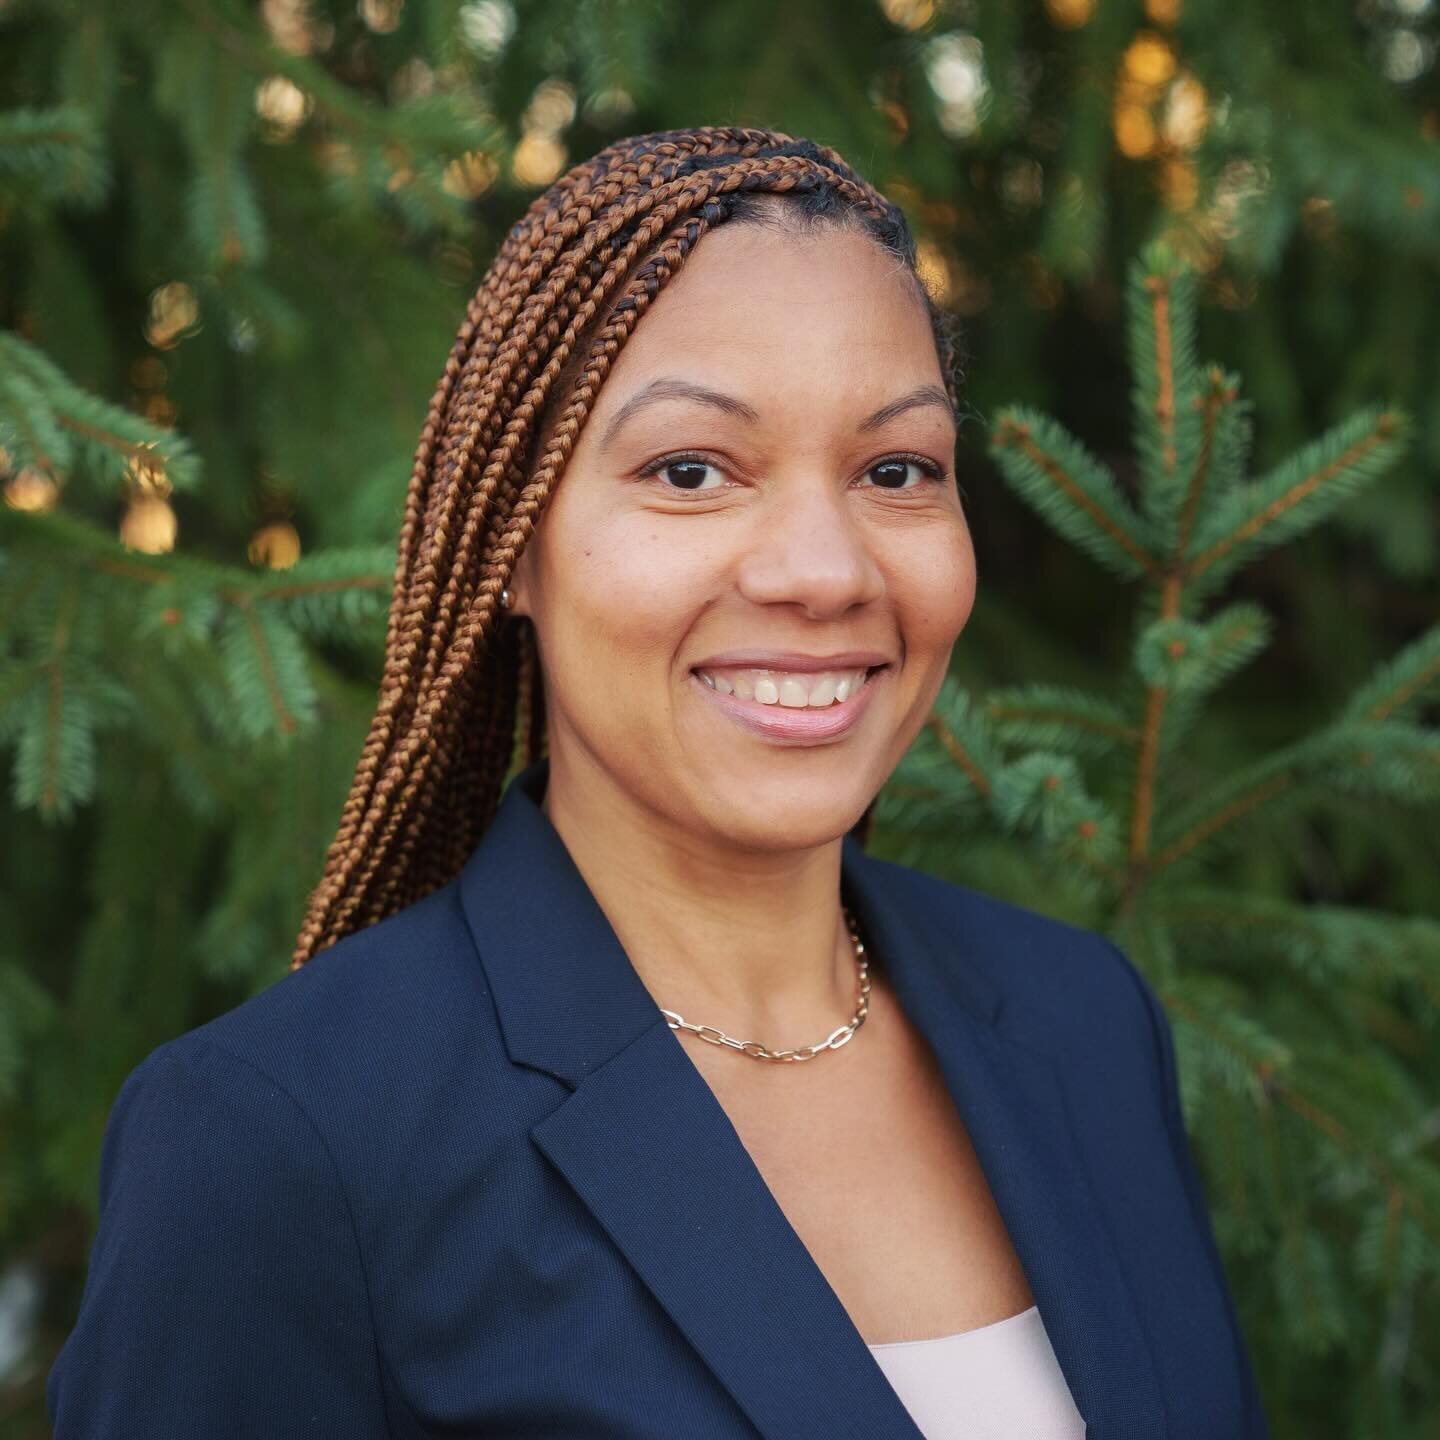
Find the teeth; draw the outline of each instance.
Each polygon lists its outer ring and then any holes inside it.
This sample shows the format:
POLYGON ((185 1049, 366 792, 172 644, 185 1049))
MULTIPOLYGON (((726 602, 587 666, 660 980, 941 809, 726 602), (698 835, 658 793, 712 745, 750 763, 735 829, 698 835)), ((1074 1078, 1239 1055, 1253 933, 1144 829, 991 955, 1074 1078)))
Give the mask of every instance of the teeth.
POLYGON ((739 699, 790 708, 824 708, 836 703, 842 703, 856 693, 865 682, 867 673, 864 668, 825 672, 786 672, 750 668, 730 670, 724 673, 700 670, 696 672, 702 683, 722 693, 733 694, 739 699))

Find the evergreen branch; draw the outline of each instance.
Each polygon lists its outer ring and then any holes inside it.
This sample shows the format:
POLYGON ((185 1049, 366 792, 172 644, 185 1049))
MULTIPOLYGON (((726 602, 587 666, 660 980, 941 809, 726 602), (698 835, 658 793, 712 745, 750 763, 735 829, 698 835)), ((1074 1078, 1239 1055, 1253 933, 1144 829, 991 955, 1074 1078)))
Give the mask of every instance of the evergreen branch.
POLYGON ((949 776, 957 769, 967 782, 965 793, 988 802, 993 796, 994 777, 1004 766, 1003 754, 996 743, 988 717, 973 703, 970 694, 948 675, 941 686, 924 727, 938 742, 942 768, 939 773, 949 776))
POLYGON ((1206 547, 1187 561, 1186 579, 1196 579, 1225 560, 1238 564, 1243 548, 1252 552, 1262 544, 1275 544, 1315 525, 1363 484, 1375 480, 1399 455, 1408 420, 1396 409, 1377 413, 1363 412, 1312 443, 1265 479, 1229 497, 1216 511, 1198 542, 1206 547))
POLYGON ((1002 724, 1019 723, 1042 725, 1052 725, 1087 730, 1114 739, 1133 742, 1139 733, 1135 727, 1127 725, 1122 721, 1102 721, 1060 709, 1047 710, 1037 706, 1013 705, 995 705, 987 701, 987 712, 992 720, 1002 724))
MULTIPOLYGON (((286 600, 319 594, 361 591, 381 591, 390 589, 391 577, 376 574, 283 584, 244 592, 247 599, 262 600, 286 600)), ((228 599, 238 599, 242 592, 232 590, 221 592, 228 599)))
POLYGON ((1222 802, 1209 795, 1175 820, 1176 838, 1149 863, 1150 874, 1169 866, 1203 842, 1281 794, 1323 779, 1329 787, 1340 786, 1369 794, 1383 794, 1410 803, 1426 804, 1440 794, 1440 736, 1422 728, 1392 721, 1373 724, 1334 724, 1237 773, 1221 788, 1222 802))
POLYGON ((313 721, 318 699, 309 672, 307 653, 296 631, 273 610, 262 614, 248 594, 232 606, 223 623, 221 645, 226 682, 233 698, 233 714, 223 721, 248 739, 262 739, 277 735, 286 741, 313 721))
POLYGON ((188 203, 194 234, 217 241, 209 247, 224 265, 259 264, 265 257, 267 247, 264 221, 247 174, 241 149, 254 113, 250 86, 238 75, 223 65, 215 75, 208 97, 210 122, 197 158, 202 161, 189 181, 188 203))
MULTIPOLYGON (((1156 994, 1168 1015, 1179 1018, 1214 1044, 1211 1068, 1220 1068, 1255 1102, 1268 1095, 1271 1076, 1279 1066, 1291 1064, 1292 1049, 1250 1016, 1233 1008, 1223 998, 1218 1002, 1199 987, 1216 988, 1213 982, 1191 981, 1187 988, 1196 998, 1192 999, 1173 987, 1157 983, 1156 994)), ((1178 1026, 1174 1037, 1178 1060, 1188 1048, 1183 1028, 1178 1026)), ((1182 1088, 1182 1096, 1195 1093, 1182 1088)))
POLYGON ((1408 1269, 1412 1278, 1419 1274, 1418 1256, 1410 1260, 1415 1248, 1410 1246, 1410 1255, 1402 1256, 1402 1247, 1407 1234, 1403 1227, 1405 1196, 1392 1189, 1387 1194, 1387 1202, 1380 1220, 1381 1230, 1376 1235, 1374 1220, 1369 1220, 1363 1225, 1355 1246, 1357 1272, 1371 1279, 1382 1278, 1387 1286, 1396 1287, 1400 1282, 1399 1269, 1403 1259, 1410 1259, 1408 1269))
POLYGON ((1436 625, 1408 645, 1386 663, 1352 696, 1343 713, 1344 719, 1378 721, 1395 718, 1418 706, 1440 679, 1440 625, 1436 625))
POLYGON ((113 431, 89 424, 72 416, 56 413, 57 422, 66 428, 128 459, 147 464, 153 464, 160 459, 155 450, 153 440, 128 440, 113 431))
POLYGON ((95 731, 106 723, 134 717, 132 698, 99 667, 102 639, 97 606, 85 603, 86 576, 47 573, 37 585, 30 610, 16 630, 33 644, 35 655, 4 666, 0 694, 0 738, 15 739, 14 794, 17 808, 35 807, 46 820, 65 818, 76 804, 93 794, 96 769, 95 731))
POLYGON ((1150 299, 1155 350, 1155 368, 1158 382, 1154 402, 1154 414, 1162 445, 1162 462, 1166 472, 1174 472, 1178 460, 1175 441, 1175 387, 1173 341, 1170 322, 1170 288, 1166 278, 1152 275, 1146 277, 1145 286, 1150 299))
POLYGON ((44 782, 39 802, 43 814, 55 813, 59 805, 60 741, 61 719, 63 707, 63 668, 76 607, 79 599, 78 587, 72 584, 66 588, 65 596, 56 625, 46 663, 47 681, 46 710, 44 726, 44 782))
POLYGON ((1376 1153, 1357 1135, 1331 1114, 1313 1102, 1296 1086, 1276 1081, 1266 1075, 1264 1079, 1269 1093, 1326 1136, 1339 1148, 1352 1155, 1371 1171, 1392 1196, 1400 1196, 1422 1228, 1435 1240, 1440 1241, 1440 1227, 1431 1228, 1429 1217, 1420 1200, 1396 1175, 1389 1161, 1376 1153))
POLYGON ((1228 381, 1219 366, 1211 366, 1208 372, 1206 390, 1201 399, 1201 431, 1199 452, 1182 500, 1174 549, 1174 564, 1179 566, 1188 547, 1201 497, 1211 473, 1211 464, 1216 455, 1217 431, 1222 411, 1237 400, 1238 387, 1228 381))
POLYGON ((991 445, 1006 480, 1055 530, 1125 577, 1158 573, 1158 561, 1137 536, 1144 524, 1122 496, 1112 474, 1054 421, 1022 406, 1002 411, 992 434, 991 445))
MULTIPOLYGON (((1161 727, 1167 695, 1167 689, 1160 684, 1147 687, 1144 713, 1142 718, 1132 799, 1128 850, 1132 867, 1140 865, 1148 855, 1161 727)), ((1133 896, 1133 890, 1127 894, 1127 903, 1133 896)))
POLYGON ((287 602, 315 595, 355 592, 368 594, 389 592, 393 574, 380 568, 389 550, 384 547, 361 547, 355 550, 325 551, 302 560, 292 570, 255 572, 199 560, 181 553, 141 560, 123 546, 112 532, 65 511, 20 514, 0 507, 0 531, 9 530, 19 543, 41 544, 62 563, 81 562, 88 569, 97 570, 145 585, 166 585, 181 578, 210 591, 229 604, 248 598, 258 602, 287 602), (309 578, 296 574, 303 567, 339 565, 356 566, 367 560, 377 568, 342 575, 321 574, 309 578))
POLYGON ((1417 983, 1440 1005, 1440 922, 1424 916, 1405 916, 1338 905, 1317 905, 1205 886, 1191 886, 1179 891, 1166 891, 1150 910, 1167 924, 1203 932, 1209 929, 1224 932, 1227 947, 1249 947, 1260 956, 1280 955, 1313 978, 1327 984, 1358 974, 1373 983, 1380 974, 1417 983))
POLYGON ((18 728, 21 717, 20 703, 34 685, 33 666, 0 656, 0 744, 7 743, 18 728))
MULTIPOLYGON (((1126 874, 1116 866, 1106 862, 1077 845, 1066 850, 1066 858, 1076 860, 1091 874, 1094 880, 1101 882, 1112 892, 1122 887, 1126 880, 1126 874)), ((1083 841, 1089 839, 1095 832, 1078 832, 1077 839, 1083 841)))
MULTIPOLYGON (((12 452, 11 461, 20 465, 33 464, 53 479, 63 475, 68 468, 71 451, 68 440, 61 430, 40 389, 25 375, 0 371, 0 440, 7 441, 12 452)), ((0 360, 6 359, 4 344, 7 337, 0 333, 0 360)))
MULTIPOLYGON (((1254 1076, 1264 1096, 1282 1103, 1343 1150, 1352 1155, 1370 1170, 1391 1193, 1401 1193, 1422 1225, 1426 1218, 1422 1203, 1395 1173, 1389 1161, 1376 1153, 1339 1120, 1307 1097, 1296 1084, 1276 1077, 1276 1064, 1270 1057, 1237 1050, 1234 1037, 1209 1021, 1197 1008, 1169 991, 1157 992, 1167 1012, 1179 1016, 1209 1037, 1216 1046, 1236 1056, 1254 1076)), ((1440 1228, 1432 1233, 1440 1240, 1440 1228)))
MULTIPOLYGON (((178 0, 197 30, 260 80, 279 73, 299 87, 333 126, 354 134, 360 142, 374 146, 397 142, 397 132, 403 132, 405 145, 445 161, 469 149, 500 147, 503 135, 464 94, 447 93, 388 108, 369 101, 307 56, 297 55, 252 29, 254 22, 247 14, 244 22, 216 15, 216 7, 193 0, 178 0)), ((458 202, 450 208, 461 214, 458 202)))
POLYGON ((1194 470, 1202 443, 1199 405, 1200 373, 1195 354, 1196 281, 1193 270, 1164 241, 1149 244, 1130 265, 1127 285, 1128 345, 1131 358, 1136 451, 1139 464, 1141 505, 1151 531, 1151 545, 1157 554, 1172 550, 1184 475, 1194 470))
POLYGON ((996 727, 1001 740, 1009 744, 1023 744, 1045 748, 1069 748, 1104 754, 1115 744, 1133 744, 1140 732, 1128 723, 1117 705, 1102 697, 1066 687, 1037 684, 990 692, 984 703, 984 713, 996 727))
POLYGON ((263 260, 266 247, 264 220, 246 173, 242 149, 254 123, 252 88, 243 71, 225 61, 219 49, 193 28, 176 27, 161 40, 156 61, 156 100, 173 118, 189 149, 192 164, 184 202, 188 228, 197 254, 206 258, 207 268, 223 269, 263 260))
POLYGON ((989 780, 936 711, 932 711, 927 719, 926 724, 939 741, 946 754, 965 775, 979 795, 988 797, 992 788, 989 780))
POLYGON ((1187 830, 1150 861, 1151 873, 1165 868, 1232 822, 1251 812, 1297 783, 1297 776, 1288 772, 1281 772, 1251 786, 1187 830))
POLYGON ((0 115, 0 164, 14 166, 15 157, 3 152, 32 145, 45 146, 59 145, 72 146, 80 144, 85 138, 80 127, 73 125, 67 127, 57 122, 53 112, 38 114, 21 110, 0 115))
POLYGON ((1114 816, 1088 792, 1075 761, 1069 756, 1043 751, 1033 751, 1001 768, 992 781, 991 809, 1007 831, 1026 830, 1065 857, 1081 861, 1092 874, 1114 884, 1121 878, 1110 862, 1120 853, 1114 816))
POLYGON ((61 478, 73 466, 65 431, 83 440, 90 470, 103 471, 109 463, 131 473, 141 467, 163 470, 166 480, 176 489, 192 488, 199 478, 199 463, 185 438, 77 386, 42 350, 12 332, 0 332, 0 397, 7 388, 20 402, 0 408, 0 424, 19 426, 26 432, 26 446, 39 464, 61 478), (43 442, 35 432, 37 425, 51 437, 43 442))
POLYGON ((201 251, 221 267, 256 266, 265 259, 268 246, 263 216, 245 165, 236 153, 222 152, 196 168, 186 190, 186 208, 190 229, 201 251))
MULTIPOLYGON (((1394 720, 1368 724, 1336 725, 1330 733, 1336 743, 1336 757, 1341 763, 1331 776, 1331 783, 1364 794, 1383 794, 1415 805, 1440 801, 1440 731, 1394 720)), ((1322 733, 1315 743, 1323 743, 1327 736, 1322 733)))
POLYGON ((92 204, 102 199, 109 180, 103 138, 92 114, 74 105, 42 110, 21 107, 0 113, 0 179, 12 193, 22 186, 34 186, 44 199, 92 204))
MULTIPOLYGON (((0 642, 6 642, 25 633, 29 628, 33 616, 41 611, 35 602, 53 582, 53 571, 42 564, 26 563, 25 559, 0 547, 0 642)), ((0 664, 7 653, 0 643, 0 664)), ((0 516, 6 507, 0 506, 0 516)))
POLYGON ((1162 618, 1143 630, 1136 643, 1133 666, 1144 680, 1192 699, 1210 692, 1266 647, 1270 634, 1270 619, 1260 607, 1244 601, 1225 608, 1203 623, 1176 618, 1162 618))
POLYGON ((938 747, 912 745, 905 753, 881 792, 877 812, 877 823, 892 823, 898 833, 914 840, 927 826, 931 833, 953 834, 957 820, 963 817, 976 819, 984 803, 978 792, 966 780, 956 784, 954 767, 948 757, 938 747))
POLYGON ((115 557, 101 556, 93 560, 95 568, 122 578, 132 579, 149 584, 171 582, 174 578, 174 571, 164 570, 115 557))
POLYGON ((286 706, 276 676, 275 666, 263 633, 256 619, 250 597, 245 595, 238 603, 259 663, 267 694, 274 712, 278 729, 283 733, 292 733, 298 729, 297 722, 286 706))
MULTIPOLYGON (((1336 105, 1333 81, 1328 73, 1301 74, 1312 67, 1282 67, 1275 75, 1276 88, 1267 99, 1273 115, 1286 117, 1285 123, 1271 126, 1264 142, 1276 175, 1288 176, 1289 194, 1296 199, 1322 193, 1342 225, 1383 242, 1390 253, 1434 256, 1437 214, 1440 210, 1440 177, 1436 173, 1434 143, 1410 126, 1386 126, 1379 117, 1392 114, 1388 107, 1336 105)), ((1271 242, 1277 247, 1288 241, 1288 234, 1280 231, 1271 242)), ((1278 248, 1262 258, 1278 262, 1278 248)))
MULTIPOLYGON (((249 586, 256 605, 278 606, 295 627, 310 637, 350 641, 370 638, 364 626, 383 612, 393 579, 380 571, 389 557, 379 546, 324 551, 304 558, 289 570, 249 586)), ((222 598, 234 598, 227 590, 222 598)))
MULTIPOLYGON (((1203 625, 1178 617, 1179 582, 1162 588, 1160 619, 1145 629, 1137 641, 1133 665, 1147 685, 1132 801, 1129 853, 1136 885, 1149 849, 1158 762, 1164 739, 1180 732, 1204 695, 1262 649, 1269 636, 1269 618, 1256 606, 1242 603, 1227 608, 1203 625), (1168 706, 1170 725, 1164 726, 1168 706)), ((1133 885, 1125 897, 1128 905, 1136 893, 1133 885)))
POLYGON ((145 650, 122 652, 117 656, 118 672, 143 714, 168 716, 160 755, 177 794, 192 814, 216 818, 220 811, 219 793, 234 774, 230 753, 215 744, 200 722, 205 707, 190 698, 194 691, 212 688, 219 661, 209 645, 198 645, 187 651, 185 667, 153 665, 145 650))

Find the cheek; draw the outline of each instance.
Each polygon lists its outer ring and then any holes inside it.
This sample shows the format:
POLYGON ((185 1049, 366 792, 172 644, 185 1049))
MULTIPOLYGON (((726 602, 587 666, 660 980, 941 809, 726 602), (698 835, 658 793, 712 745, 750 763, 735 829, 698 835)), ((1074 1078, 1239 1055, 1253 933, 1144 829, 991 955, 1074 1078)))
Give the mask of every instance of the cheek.
POLYGON ((933 658, 944 664, 952 646, 969 619, 975 599, 976 577, 974 554, 967 527, 960 520, 943 535, 921 537, 913 532, 904 538, 907 543, 891 555, 889 587, 902 618, 902 633, 909 659, 923 662, 933 658))
POLYGON ((548 633, 551 651, 569 671, 592 672, 603 667, 612 689, 617 678, 669 666, 702 605, 717 563, 698 534, 686 534, 679 526, 665 527, 665 518, 642 514, 612 515, 576 510, 547 535, 542 628, 548 633))

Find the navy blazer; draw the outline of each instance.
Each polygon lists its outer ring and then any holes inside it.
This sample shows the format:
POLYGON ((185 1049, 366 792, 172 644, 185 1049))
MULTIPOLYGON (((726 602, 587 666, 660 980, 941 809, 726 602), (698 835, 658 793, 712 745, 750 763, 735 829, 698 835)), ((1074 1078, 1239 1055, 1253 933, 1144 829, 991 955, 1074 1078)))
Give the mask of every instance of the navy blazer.
MULTIPOLYGON (((918 1440, 920 1432, 751 1160, 728 1117, 635 971, 539 801, 549 768, 543 760, 511 781, 493 824, 456 879, 399 913, 347 937, 228 1013, 155 1049, 124 1081, 104 1132, 99 1182, 101 1209, 79 1319, 49 1375, 46 1394, 57 1440, 167 1440, 171 1437, 550 1437, 713 1440, 918 1440)), ((929 1042, 978 1155, 1091 1440, 1265 1440, 1266 1425, 1182 1125, 1170 1033, 1152 989, 1106 938, 872 857, 845 837, 842 888, 906 1014, 929 1042)))

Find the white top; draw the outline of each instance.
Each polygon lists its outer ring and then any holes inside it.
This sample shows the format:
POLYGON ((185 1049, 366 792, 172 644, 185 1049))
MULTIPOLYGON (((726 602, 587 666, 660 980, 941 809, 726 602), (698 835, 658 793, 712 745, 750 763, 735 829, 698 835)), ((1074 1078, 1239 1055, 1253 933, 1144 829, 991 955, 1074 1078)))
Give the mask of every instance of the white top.
POLYGON ((870 1350, 927 1440, 1083 1440, 1086 1430, 1052 1348, 1037 1306, 992 1324, 946 1336, 923 1340, 869 1345, 870 1350))

